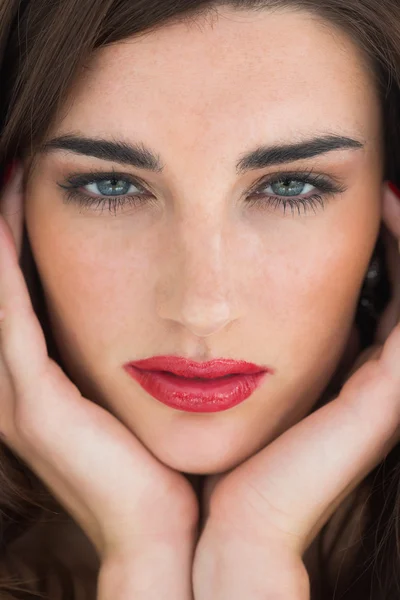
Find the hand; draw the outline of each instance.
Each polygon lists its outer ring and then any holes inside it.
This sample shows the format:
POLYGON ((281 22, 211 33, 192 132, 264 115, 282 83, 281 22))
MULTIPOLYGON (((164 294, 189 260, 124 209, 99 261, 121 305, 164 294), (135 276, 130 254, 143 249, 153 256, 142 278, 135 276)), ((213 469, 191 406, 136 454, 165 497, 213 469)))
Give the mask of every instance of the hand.
POLYGON ((198 514, 197 499, 189 482, 179 473, 157 461, 128 429, 106 410, 82 396, 78 389, 67 377, 59 365, 48 357, 44 334, 33 309, 24 277, 18 263, 22 234, 22 167, 18 167, 2 193, 0 224, 0 393, 1 400, 0 427, 1 440, 26 462, 81 527, 96 549, 103 564, 131 560, 130 572, 149 569, 154 590, 147 581, 146 599, 164 597, 185 600, 192 598, 191 587, 192 550, 195 542, 198 514))
POLYGON ((276 598, 280 600, 310 600, 310 580, 301 556, 343 501, 400 440, 400 258, 398 252, 398 241, 400 237, 400 200, 387 188, 384 200, 384 219, 388 229, 396 238, 391 238, 390 271, 397 270, 393 300, 383 316, 378 333, 381 342, 362 353, 337 398, 311 414, 235 469, 207 481, 205 491, 206 522, 196 549, 193 568, 194 593, 196 600, 231 600, 276 598))

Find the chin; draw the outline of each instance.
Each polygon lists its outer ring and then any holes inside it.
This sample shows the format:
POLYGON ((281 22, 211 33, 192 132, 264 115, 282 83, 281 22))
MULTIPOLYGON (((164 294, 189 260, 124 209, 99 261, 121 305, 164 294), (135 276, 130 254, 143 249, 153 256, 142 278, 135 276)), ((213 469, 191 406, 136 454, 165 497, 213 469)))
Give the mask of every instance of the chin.
POLYGON ((185 473, 189 473, 193 475, 211 475, 224 473, 234 468, 244 461, 246 457, 244 458, 232 453, 228 455, 215 455, 211 457, 202 452, 172 453, 170 448, 169 452, 165 448, 164 451, 153 452, 158 460, 167 466, 179 472, 185 473))

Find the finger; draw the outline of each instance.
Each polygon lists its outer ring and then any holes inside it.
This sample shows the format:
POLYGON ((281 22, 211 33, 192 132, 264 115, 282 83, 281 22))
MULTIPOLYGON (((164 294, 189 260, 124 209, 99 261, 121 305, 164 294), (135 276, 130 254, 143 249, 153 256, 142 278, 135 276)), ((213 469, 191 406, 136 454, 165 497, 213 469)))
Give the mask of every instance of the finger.
POLYGON ((0 212, 7 224, 13 237, 14 242, 16 247, 18 256, 20 256, 22 243, 23 229, 23 192, 22 188, 23 178, 23 168, 21 162, 15 162, 13 168, 11 177, 6 184, 1 192, 0 205, 0 212))
MULTIPOLYGON (((254 523, 253 535, 280 536, 298 553, 303 554, 320 529, 333 513, 339 502, 351 492, 400 440, 399 426, 400 410, 400 325, 394 329, 383 350, 376 349, 377 358, 364 364, 345 385, 337 398, 309 416, 287 431, 256 455, 238 467, 235 477, 242 471, 243 477, 243 503, 258 518, 245 518, 247 528, 250 522, 254 523), (260 526, 260 514, 264 519, 260 526)), ((229 496, 229 475, 221 485, 221 489, 225 484, 225 498, 229 496)))
POLYGON ((385 187, 383 199, 383 220, 395 238, 399 241, 398 245, 400 250, 400 192, 395 185, 389 182, 385 187))
POLYGON ((386 252, 386 263, 388 268, 390 280, 392 288, 392 296, 390 301, 379 321, 376 333, 375 339, 377 343, 384 344, 392 330, 399 321, 400 317, 400 214, 400 205, 399 190, 390 182, 384 186, 382 210, 382 216, 385 227, 383 234, 383 240, 385 244, 386 252))
POLYGON ((17 251, 11 230, 0 215, 0 337, 1 353, 15 385, 17 394, 22 393, 40 380, 48 365, 48 356, 45 338, 40 324, 33 308, 26 283, 18 262, 17 251))

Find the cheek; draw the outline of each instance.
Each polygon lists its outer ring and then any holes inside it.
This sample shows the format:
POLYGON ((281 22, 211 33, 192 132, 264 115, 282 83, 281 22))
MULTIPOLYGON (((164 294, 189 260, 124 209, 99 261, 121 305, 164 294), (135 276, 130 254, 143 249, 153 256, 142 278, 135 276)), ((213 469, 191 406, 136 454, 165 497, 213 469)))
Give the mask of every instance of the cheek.
POLYGON ((290 238, 275 234, 286 244, 281 243, 275 270, 268 267, 268 278, 264 282, 259 296, 260 302, 259 311, 266 310, 270 312, 268 337, 279 342, 272 344, 277 364, 291 368, 286 371, 293 380, 305 378, 306 371, 315 372, 315 365, 320 364, 322 377, 335 367, 343 350, 352 326, 360 291, 379 231, 380 221, 380 191, 375 182, 375 191, 355 195, 347 201, 343 197, 337 204, 326 209, 326 218, 304 219, 303 226, 297 225, 293 227, 290 238), (268 305, 262 303, 267 299, 268 305))
POLYGON ((104 360, 104 356, 116 351, 124 354, 123 341, 127 323, 133 324, 133 334, 148 309, 149 290, 148 261, 133 243, 123 248, 118 242, 118 235, 106 236, 98 226, 98 233, 89 235, 83 231, 75 231, 60 220, 57 227, 49 227, 40 219, 30 221, 29 233, 32 250, 44 291, 53 333, 64 360, 73 353, 75 362, 87 363, 91 361, 104 360))

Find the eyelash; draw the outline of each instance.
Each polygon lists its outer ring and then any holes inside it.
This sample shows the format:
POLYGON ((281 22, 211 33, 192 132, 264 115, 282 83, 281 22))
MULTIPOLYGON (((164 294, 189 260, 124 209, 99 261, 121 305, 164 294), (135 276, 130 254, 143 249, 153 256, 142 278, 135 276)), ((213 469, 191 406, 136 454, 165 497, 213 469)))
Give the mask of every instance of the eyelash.
MULTIPOLYGON (((305 215, 311 207, 315 214, 315 208, 319 206, 325 208, 325 197, 345 192, 345 188, 331 181, 323 175, 315 174, 312 170, 305 172, 285 172, 264 176, 253 186, 247 199, 247 204, 262 211, 266 210, 268 206, 273 205, 276 209, 282 205, 286 215, 286 208, 290 207, 293 216, 295 209, 300 216, 302 207, 305 215), (319 192, 307 197, 286 196, 272 196, 259 191, 270 186, 287 182, 294 182, 312 185, 319 192)), ((58 184, 65 192, 65 204, 74 203, 84 207, 103 207, 108 205, 108 210, 116 215, 118 210, 127 204, 136 207, 155 202, 155 198, 148 198, 151 194, 140 184, 140 180, 131 176, 114 172, 94 172, 72 176, 67 179, 67 184, 58 184), (81 187, 109 180, 121 181, 135 186, 143 193, 139 194, 120 196, 106 196, 92 197, 80 191, 81 187)))

